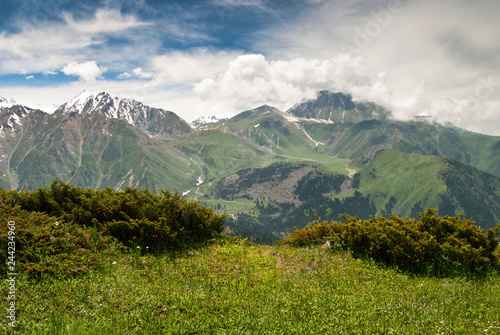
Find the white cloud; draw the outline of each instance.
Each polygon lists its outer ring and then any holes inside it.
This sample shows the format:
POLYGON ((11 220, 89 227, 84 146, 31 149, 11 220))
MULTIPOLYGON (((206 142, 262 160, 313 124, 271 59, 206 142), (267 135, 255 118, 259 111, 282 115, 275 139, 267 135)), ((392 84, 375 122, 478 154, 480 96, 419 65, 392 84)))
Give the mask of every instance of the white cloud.
POLYGON ((87 82, 95 82, 99 78, 100 78, 103 73, 107 71, 106 67, 98 66, 97 61, 89 61, 81 63, 72 62, 65 66, 61 71, 65 74, 69 76, 70 75, 78 76, 82 81, 87 82))
POLYGON ((182 52, 178 51, 168 54, 161 55, 153 57, 151 63, 151 67, 154 73, 151 85, 166 85, 185 84, 190 85, 195 82, 207 77, 213 77, 227 69, 227 65, 238 53, 229 53, 224 51, 212 52, 206 49, 198 49, 187 52, 182 52))
POLYGON ((150 72, 146 72, 141 68, 139 67, 132 70, 132 73, 126 72, 122 73, 116 77, 119 79, 129 79, 133 77, 135 77, 141 79, 149 79, 153 77, 154 75, 154 73, 150 72))
MULTIPOLYGON (((65 22, 49 21, 39 23, 29 19, 19 23, 21 29, 18 33, 8 34, 4 31, 0 33, 0 73, 34 73, 51 72, 62 67, 72 61, 81 61, 90 57, 120 62, 130 59, 131 52, 121 52, 115 48, 111 53, 108 46, 104 43, 106 35, 111 34, 132 39, 140 40, 140 37, 130 34, 131 30, 150 25, 130 15, 122 15, 118 10, 98 9, 91 19, 75 21, 70 14, 62 14, 65 22)), ((134 50, 140 49, 136 43, 133 47, 134 50)), ((131 54, 140 57, 136 52, 131 54)))
POLYGON ((133 75, 127 72, 125 72, 120 74, 116 77, 119 79, 128 79, 132 77, 133 75))
POLYGON ((233 7, 252 7, 265 8, 265 4, 264 4, 263 0, 212 0, 212 4, 216 6, 233 7))
POLYGON ((32 75, 28 75, 30 76, 26 76, 25 79, 29 80, 34 78, 34 76, 32 75))
POLYGON ((64 12, 63 17, 69 28, 76 32, 91 34, 111 33, 124 31, 133 28, 149 25, 151 24, 149 23, 138 21, 136 17, 131 15, 122 15, 118 9, 103 9, 105 8, 96 10, 95 16, 92 19, 75 21, 71 14, 65 13, 64 12))
POLYGON ((380 80, 373 82, 363 74, 365 65, 361 57, 354 58, 347 55, 341 55, 324 60, 298 58, 287 61, 268 61, 262 54, 247 54, 238 57, 230 62, 226 70, 220 76, 205 78, 196 84, 194 90, 202 100, 206 102, 212 114, 222 109, 232 114, 264 104, 270 104, 284 111, 305 98, 313 97, 316 91, 325 89, 337 91, 350 92, 355 94, 372 90, 387 90, 380 80))
POLYGON ((500 120, 499 112, 500 108, 500 100, 495 100, 479 101, 474 98, 468 99, 452 99, 441 97, 433 101, 431 105, 429 114, 433 115, 434 120, 444 123, 451 123, 456 126, 473 131, 486 134, 500 136, 500 131, 498 127, 500 120))
POLYGON ((132 71, 134 75, 141 79, 148 79, 152 78, 154 74, 151 72, 145 72, 141 69, 143 68, 138 67, 138 68, 133 69, 133 71, 132 71))

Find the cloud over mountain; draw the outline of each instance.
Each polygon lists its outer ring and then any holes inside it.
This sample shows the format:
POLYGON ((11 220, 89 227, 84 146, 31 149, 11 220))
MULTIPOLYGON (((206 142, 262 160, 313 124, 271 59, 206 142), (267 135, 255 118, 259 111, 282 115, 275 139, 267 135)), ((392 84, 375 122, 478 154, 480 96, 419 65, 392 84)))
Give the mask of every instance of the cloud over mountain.
POLYGON ((393 110, 395 116, 403 119, 422 113, 477 131, 500 134, 492 124, 500 122, 500 71, 498 55, 500 43, 496 37, 500 32, 496 17, 500 3, 493 0, 474 2, 463 0, 421 0, 329 1, 203 0, 162 2, 147 0, 138 2, 114 0, 98 4, 90 0, 76 1, 34 1, 29 7, 22 2, 7 2, 0 13, 0 88, 4 94, 23 100, 38 99, 35 103, 48 103, 54 97, 61 103, 85 89, 109 91, 116 95, 139 98, 152 105, 175 110, 187 119, 221 112, 225 116, 265 103, 275 105, 283 109, 321 89, 348 92, 357 98, 374 100, 393 110), (72 76, 81 78, 77 83, 72 76))
POLYGON ((96 61, 88 61, 82 63, 72 62, 65 66, 61 71, 68 76, 72 75, 77 76, 83 81, 88 82, 95 82, 97 78, 100 78, 103 73, 107 71, 106 67, 99 66, 96 61))

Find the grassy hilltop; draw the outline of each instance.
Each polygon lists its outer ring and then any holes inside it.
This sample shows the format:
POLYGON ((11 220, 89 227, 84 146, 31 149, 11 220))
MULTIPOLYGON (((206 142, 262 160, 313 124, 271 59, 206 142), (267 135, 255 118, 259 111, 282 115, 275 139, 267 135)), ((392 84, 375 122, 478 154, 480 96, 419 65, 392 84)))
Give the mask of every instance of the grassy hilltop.
MULTIPOLYGON (((457 334, 500 334, 500 278, 498 262, 498 242, 493 236, 499 228, 486 233, 471 222, 457 217, 438 217, 431 209, 421 215, 421 221, 378 218, 365 221, 350 217, 343 223, 321 221, 294 232, 274 246, 256 245, 244 240, 223 235, 223 218, 209 209, 166 192, 161 195, 130 189, 123 191, 81 189, 56 181, 50 187, 32 192, 0 191, 0 218, 3 233, 9 220, 15 221, 16 261, 16 325, 13 330, 6 318, 0 319, 0 334, 41 334, 338 334, 452 333, 457 334), (420 267, 405 266, 404 259, 422 260, 420 267), (435 257, 428 258, 428 250, 435 251, 435 257), (436 265, 443 265, 443 271, 434 271, 436 265)), ((0 277, 0 304, 7 307, 9 287, 4 249, 0 277)), ((1 246, 7 245, 8 234, 1 234, 1 246)))
MULTIPOLYGON (((83 276, 62 280, 46 279, 33 281, 23 278, 19 280, 19 334, 194 334, 198 333, 213 334, 313 334, 324 333, 373 334, 409 333, 498 334, 500 330, 500 289, 498 273, 479 278, 438 278, 414 276, 377 265, 370 261, 353 258, 349 253, 335 253, 320 247, 299 248, 249 245, 240 240, 219 239, 215 243, 169 256, 142 255, 139 251, 109 253, 103 256, 101 268, 83 276)), ((1 327, 6 335, 10 330, 4 322, 1 327)), ((2 283, 2 294, 6 287, 2 283)))

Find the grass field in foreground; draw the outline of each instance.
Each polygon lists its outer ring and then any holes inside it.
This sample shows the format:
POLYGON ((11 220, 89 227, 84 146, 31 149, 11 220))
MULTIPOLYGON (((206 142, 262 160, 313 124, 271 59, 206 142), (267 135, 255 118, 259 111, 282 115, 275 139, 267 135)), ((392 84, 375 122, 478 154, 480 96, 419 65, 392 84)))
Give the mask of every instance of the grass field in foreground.
MULTIPOLYGON (((141 255, 139 251, 103 255, 102 267, 84 276, 66 279, 53 279, 29 280, 21 276, 17 278, 18 334, 341 334, 500 334, 500 275, 496 274, 474 279, 417 277, 352 257, 349 253, 337 253, 318 247, 300 248, 250 245, 241 240, 225 238, 205 247, 167 256, 141 255)), ((7 286, 3 280, 0 287, 2 311, 6 305, 7 286)), ((11 330, 2 314, 0 332, 10 334, 11 330)))

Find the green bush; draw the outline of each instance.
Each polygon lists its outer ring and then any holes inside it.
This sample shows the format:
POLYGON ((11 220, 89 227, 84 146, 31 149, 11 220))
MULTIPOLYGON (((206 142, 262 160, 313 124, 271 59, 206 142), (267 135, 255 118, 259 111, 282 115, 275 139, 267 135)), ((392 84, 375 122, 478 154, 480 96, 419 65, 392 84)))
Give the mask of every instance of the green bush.
MULTIPOLYGON (((1 225, 5 233, 0 236, 1 245, 7 245, 7 221, 16 221, 16 235, 23 271, 33 273, 84 273, 89 267, 97 264, 97 251, 106 245, 112 237, 130 247, 139 247, 144 252, 150 252, 181 248, 219 236, 224 230, 224 216, 219 216, 210 209, 184 199, 180 195, 164 191, 159 195, 143 190, 127 188, 123 191, 116 191, 108 188, 101 190, 83 189, 55 180, 49 188, 39 188, 32 192, 27 191, 19 192, 0 189, 1 225)), ((4 267, 5 252, 0 259, 4 267)))
POLYGON ((111 240, 101 235, 94 228, 85 228, 41 212, 32 212, 24 210, 19 207, 11 207, 4 205, 0 205, 0 231, 5 232, 0 235, 0 245, 7 246, 9 241, 15 241, 14 259, 10 259, 6 248, 0 255, 0 272, 3 276, 7 271, 7 261, 14 260, 15 264, 11 263, 16 271, 38 276, 45 274, 54 275, 59 277, 86 273, 93 267, 99 264, 99 252, 107 248, 111 240), (7 232, 9 220, 15 222, 13 238, 9 240, 7 232))
POLYGON ((433 275, 448 275, 458 272, 476 272, 499 265, 499 260, 495 251, 498 245, 498 240, 493 236, 500 231, 500 226, 485 233, 482 229, 474 225, 474 221, 462 219, 460 215, 453 217, 448 216, 440 217, 436 215, 437 210, 428 209, 425 213, 419 213, 420 220, 406 219, 391 215, 390 219, 379 217, 368 220, 362 220, 349 216, 341 216, 345 219, 344 223, 323 221, 315 225, 308 224, 304 229, 296 229, 292 234, 280 241, 281 244, 287 244, 299 246, 329 242, 333 246, 341 246, 352 251, 357 256, 363 257, 368 256, 379 262, 389 265, 395 265, 404 270, 416 273, 427 273, 433 275))

